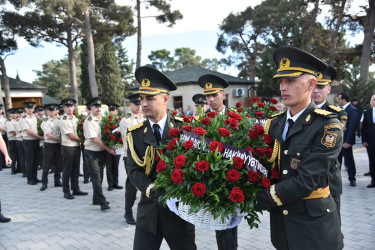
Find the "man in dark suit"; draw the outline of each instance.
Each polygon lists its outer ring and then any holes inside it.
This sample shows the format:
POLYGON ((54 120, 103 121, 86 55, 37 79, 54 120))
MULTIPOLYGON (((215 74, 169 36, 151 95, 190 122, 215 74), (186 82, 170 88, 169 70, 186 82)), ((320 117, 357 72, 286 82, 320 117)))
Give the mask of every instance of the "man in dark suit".
POLYGON ((359 111, 350 103, 350 99, 348 95, 344 93, 340 93, 337 98, 337 103, 338 101, 339 106, 343 108, 347 114, 348 117, 344 132, 344 142, 342 150, 339 157, 340 166, 342 163, 342 156, 343 154, 345 164, 348 169, 348 178, 350 182, 351 187, 356 187, 356 177, 355 179, 356 172, 356 168, 354 159, 353 154, 353 149, 352 147, 355 143, 355 134, 358 124, 359 111))
POLYGON ((287 46, 276 49, 273 55, 274 62, 279 65, 277 72, 273 78, 279 81, 281 94, 284 104, 290 108, 286 111, 278 114, 268 120, 265 126, 265 133, 270 135, 274 141, 274 150, 278 151, 275 161, 275 168, 280 174, 280 179, 274 184, 258 193, 256 197, 257 201, 254 208, 258 210, 270 210, 271 240, 275 248, 279 250, 296 249, 312 250, 321 249, 343 249, 343 239, 340 227, 340 223, 336 208, 335 202, 330 193, 330 173, 335 166, 342 143, 342 126, 334 113, 316 108, 315 104, 311 100, 311 94, 316 84, 317 73, 327 68, 325 63, 311 54, 297 48, 287 46))
POLYGON ((364 113, 361 132, 362 134, 362 142, 364 147, 366 147, 368 155, 369 160, 370 174, 372 179, 370 184, 366 187, 370 188, 374 188, 375 186, 375 96, 374 94, 371 98, 370 102, 371 108, 366 110, 364 113))
POLYGON ((167 104, 169 100, 169 92, 177 89, 176 85, 167 77, 156 69, 151 67, 144 66, 138 68, 135 73, 136 80, 141 83, 139 91, 143 113, 147 120, 128 129, 127 138, 127 144, 128 148, 127 152, 128 158, 126 169, 131 181, 138 190, 142 193, 137 212, 137 219, 133 249, 137 250, 152 249, 159 249, 164 238, 171 249, 182 250, 187 250, 196 249, 195 240, 195 226, 182 219, 161 204, 158 200, 164 191, 160 190, 154 191, 154 182, 157 176, 156 167, 156 152, 155 148, 160 142, 165 143, 172 138, 168 134, 170 129, 177 126, 181 126, 181 123, 171 117, 167 113, 167 104))

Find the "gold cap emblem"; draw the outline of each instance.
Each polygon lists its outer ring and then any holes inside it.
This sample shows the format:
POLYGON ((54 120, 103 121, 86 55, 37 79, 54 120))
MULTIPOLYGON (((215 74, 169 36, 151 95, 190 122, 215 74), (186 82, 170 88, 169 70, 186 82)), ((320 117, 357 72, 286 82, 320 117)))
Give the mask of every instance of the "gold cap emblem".
POLYGON ((317 78, 319 79, 323 79, 323 74, 320 72, 317 73, 317 78))
POLYGON ((205 86, 205 89, 211 89, 212 87, 212 83, 208 82, 207 82, 205 86))
POLYGON ((142 87, 149 87, 150 85, 150 80, 146 78, 143 79, 141 85, 142 83, 142 87))
POLYGON ((281 59, 280 63, 279 70, 287 70, 290 66, 290 61, 289 59, 284 57, 284 58, 281 59))

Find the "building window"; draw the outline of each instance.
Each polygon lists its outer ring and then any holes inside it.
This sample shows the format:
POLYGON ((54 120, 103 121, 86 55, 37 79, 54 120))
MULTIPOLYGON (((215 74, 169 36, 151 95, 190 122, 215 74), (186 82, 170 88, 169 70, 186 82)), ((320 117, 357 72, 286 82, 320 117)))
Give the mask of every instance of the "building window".
POLYGON ((182 96, 174 96, 173 99, 174 97, 173 101, 173 105, 175 110, 179 108, 182 108, 183 107, 182 96))

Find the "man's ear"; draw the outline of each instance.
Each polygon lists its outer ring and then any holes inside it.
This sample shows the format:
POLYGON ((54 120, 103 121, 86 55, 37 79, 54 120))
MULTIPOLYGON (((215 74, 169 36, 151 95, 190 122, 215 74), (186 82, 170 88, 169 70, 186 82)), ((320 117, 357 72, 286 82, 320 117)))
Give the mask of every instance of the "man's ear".
POLYGON ((168 94, 164 94, 163 99, 164 103, 167 104, 169 100, 170 96, 168 94))
POLYGON ((312 91, 316 86, 317 80, 316 82, 316 78, 310 78, 308 82, 309 84, 309 88, 308 89, 312 91))

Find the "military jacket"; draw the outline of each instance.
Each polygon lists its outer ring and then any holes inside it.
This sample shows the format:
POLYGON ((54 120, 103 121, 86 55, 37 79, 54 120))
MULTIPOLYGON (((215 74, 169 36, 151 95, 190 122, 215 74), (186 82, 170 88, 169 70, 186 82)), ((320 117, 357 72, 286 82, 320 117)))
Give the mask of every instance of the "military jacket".
POLYGON ((59 127, 59 121, 57 118, 53 119, 52 120, 49 116, 48 118, 44 118, 42 123, 41 124, 41 129, 43 130, 44 136, 44 141, 48 143, 62 143, 59 141, 53 140, 48 138, 47 134, 51 134, 56 137, 60 138, 61 136, 60 130, 59 127))
POLYGON ((87 117, 83 124, 84 135, 85 137, 84 145, 85 149, 93 151, 103 151, 104 149, 99 146, 95 143, 93 142, 92 138, 97 138, 101 139, 101 130, 100 123, 102 119, 102 117, 97 118, 91 114, 91 115, 87 117))
POLYGON ((123 141, 124 156, 127 157, 127 149, 126 136, 128 128, 129 128, 140 123, 144 121, 144 119, 142 115, 140 117, 136 116, 130 111, 127 115, 122 118, 119 125, 120 126, 120 130, 123 141))
POLYGON ((37 119, 34 114, 31 116, 27 114, 20 118, 19 122, 22 130, 22 136, 24 140, 37 140, 39 139, 26 133, 25 129, 29 129, 36 134, 38 134, 37 125, 37 119))
POLYGON ((78 119, 73 114, 71 118, 66 114, 65 113, 59 121, 59 127, 61 134, 61 140, 62 138, 61 144, 64 146, 75 147, 80 146, 79 142, 73 140, 66 135, 72 133, 73 134, 77 136, 78 136, 77 129, 77 125, 78 119))
POLYGON ((16 121, 14 125, 16 130, 16 138, 18 141, 22 141, 23 139, 22 134, 22 130, 19 120, 19 118, 18 118, 14 121, 16 121))
POLYGON ((270 122, 269 134, 275 141, 279 142, 280 159, 276 159, 276 167, 279 171, 281 176, 278 182, 261 191, 257 195, 257 203, 255 207, 258 210, 270 209, 271 239, 274 246, 278 249, 342 249, 343 243, 339 219, 334 199, 328 194, 310 199, 305 199, 318 190, 327 191, 330 184, 330 171, 334 167, 342 145, 342 125, 333 113, 317 109, 314 103, 310 104, 294 123, 284 141, 282 135, 286 123, 287 111, 280 114, 270 122))
MULTIPOLYGON (((180 234, 194 229, 193 225, 183 220, 161 204, 158 200, 163 193, 160 189, 156 191, 152 188, 157 175, 156 168, 156 160, 154 163, 148 176, 146 175, 145 170, 136 163, 131 154, 131 148, 133 148, 139 159, 142 159, 148 146, 157 147, 157 141, 153 133, 153 131, 148 120, 146 121, 128 129, 128 133, 130 133, 132 138, 132 143, 128 142, 128 161, 126 165, 127 172, 132 183, 142 193, 140 202, 138 203, 137 220, 137 226, 151 233, 156 234, 158 223, 162 223, 165 230, 162 234, 169 235, 180 234)), ((172 138, 168 136, 169 129, 181 126, 181 122, 173 119, 168 115, 166 123, 161 140, 161 142, 165 144, 172 138)))
POLYGON ((14 119, 9 119, 11 120, 7 120, 4 125, 5 129, 7 130, 7 134, 8 140, 14 140, 18 139, 15 137, 17 136, 10 132, 16 132, 15 122, 16 123, 18 122, 14 119))

